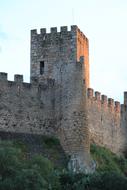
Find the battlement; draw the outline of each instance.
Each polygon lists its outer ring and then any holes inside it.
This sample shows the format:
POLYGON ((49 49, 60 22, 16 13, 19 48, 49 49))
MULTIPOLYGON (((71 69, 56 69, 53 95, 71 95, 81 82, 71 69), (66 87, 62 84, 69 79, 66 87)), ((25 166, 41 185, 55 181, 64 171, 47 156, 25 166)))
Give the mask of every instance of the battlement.
POLYGON ((35 83, 30 84, 32 83, 28 83, 24 82, 23 77, 23 75, 15 74, 14 77, 14 81, 9 81, 7 78, 8 74, 6 73, 0 72, 0 83, 2 83, 2 87, 4 84, 4 86, 13 87, 18 85, 19 87, 19 85, 23 87, 21 88, 25 88, 30 89, 32 85, 34 87, 40 86, 38 87, 43 90, 44 90, 48 88, 53 88, 55 85, 55 80, 51 78, 47 78, 38 83, 38 82, 34 84, 35 83))
POLYGON ((7 81, 8 74, 4 72, 0 72, 0 81, 7 81))
POLYGON ((124 102, 125 103, 121 104, 121 113, 123 113, 127 111, 127 91, 125 91, 124 94, 124 102))
POLYGON ((60 31, 59 33, 57 27, 51 27, 50 29, 50 33, 46 31, 48 30, 46 28, 42 28, 40 29, 40 33, 37 32, 37 29, 31 30, 31 35, 38 35, 42 34, 40 35, 51 34, 67 33, 70 32, 68 33, 73 32, 74 32, 78 31, 78 27, 74 25, 72 26, 71 27, 71 31, 70 29, 69 31, 67 26, 62 26, 60 27, 60 31))
MULTIPOLYGON (((41 28, 39 33, 38 34, 37 29, 31 30, 31 82, 34 82, 35 77, 39 82, 43 77, 48 78, 49 76, 57 81, 58 77, 56 77, 62 74, 60 72, 61 62, 66 63, 65 65, 68 67, 70 63, 74 66, 76 62, 79 62, 85 65, 82 68, 83 77, 85 80, 85 84, 88 88, 89 84, 89 61, 88 50, 89 52, 88 45, 88 40, 84 34, 80 30, 76 25, 72 25, 70 29, 70 31, 67 26, 61 26, 59 31, 56 27, 51 27, 49 32, 47 32, 46 28, 41 28)), ((74 69, 74 67, 69 69, 74 69)))
MULTIPOLYGON (((7 82, 8 80, 8 74, 4 72, 0 72, 0 82, 7 82)), ((15 74, 14 77, 14 82, 23 82, 23 75, 15 74)))
POLYGON ((100 101, 101 93, 97 91, 95 93, 95 100, 96 100, 100 101))
POLYGON ((15 74, 14 77, 14 81, 17 82, 23 82, 23 75, 15 74))
POLYGON ((59 32, 57 27, 52 27, 50 28, 50 32, 47 32, 46 28, 41 28, 39 33, 37 30, 38 29, 35 29, 31 30, 31 36, 34 37, 39 35, 40 36, 44 36, 49 35, 47 36, 54 37, 52 36, 57 35, 61 37, 63 36, 61 35, 75 34, 76 36, 76 33, 80 34, 80 36, 86 40, 88 40, 87 38, 83 33, 78 27, 77 25, 72 25, 70 31, 67 26, 62 26, 61 25, 60 30, 59 32))
POLYGON ((124 105, 126 105, 127 107, 127 92, 124 92, 124 105))
MULTIPOLYGON (((50 30, 51 35, 52 33, 55 34, 53 33, 67 32, 71 32, 69 31, 73 32, 80 31, 80 30, 77 25, 72 25, 71 28, 71 30, 68 30, 68 26, 61 26, 60 28, 60 32, 58 32, 58 28, 56 27, 51 27, 50 30)), ((31 30, 31 34, 35 35, 42 34, 50 34, 48 33, 47 32, 46 28, 41 28, 40 31, 40 33, 37 32, 37 29, 35 29, 31 30)))
POLYGON ((113 100, 115 99, 109 98, 105 95, 101 95, 101 93, 97 91, 96 90, 94 94, 94 90, 92 88, 88 88, 87 91, 87 96, 91 103, 95 103, 99 105, 97 106, 101 108, 102 107, 106 109, 110 109, 110 111, 120 112, 121 108, 120 102, 116 101, 113 100))
POLYGON ((101 95, 101 100, 102 104, 107 105, 107 101, 108 99, 106 95, 101 95))

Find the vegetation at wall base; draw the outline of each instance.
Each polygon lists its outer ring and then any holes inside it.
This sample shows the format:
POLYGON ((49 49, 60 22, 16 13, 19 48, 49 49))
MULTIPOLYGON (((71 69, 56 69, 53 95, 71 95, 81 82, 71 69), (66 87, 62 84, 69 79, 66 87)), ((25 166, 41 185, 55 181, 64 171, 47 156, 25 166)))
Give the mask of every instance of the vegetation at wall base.
POLYGON ((110 151, 110 150, 103 147, 97 146, 96 144, 92 144, 91 147, 91 155, 93 159, 94 161, 95 159, 96 165, 96 171, 101 172, 101 171, 104 172, 108 172, 112 171, 125 175, 127 174, 127 159, 124 158, 126 157, 120 156, 120 157, 110 151))
MULTIPOLYGON (((0 141, 0 190, 60 190, 127 190, 127 179, 126 175, 127 165, 127 160, 122 157, 118 157, 106 149, 95 145, 91 145, 91 154, 93 158, 97 164, 97 169, 95 173, 87 175, 81 173, 77 174, 71 173, 65 168, 61 169, 55 166, 53 162, 42 155, 38 154, 32 156, 34 157, 28 157, 27 154, 28 149, 27 145, 23 144, 23 142, 13 141, 0 141)), ((46 136, 44 141, 46 141, 47 151, 51 149, 53 150, 58 145, 58 141, 54 139, 48 139, 46 136)))

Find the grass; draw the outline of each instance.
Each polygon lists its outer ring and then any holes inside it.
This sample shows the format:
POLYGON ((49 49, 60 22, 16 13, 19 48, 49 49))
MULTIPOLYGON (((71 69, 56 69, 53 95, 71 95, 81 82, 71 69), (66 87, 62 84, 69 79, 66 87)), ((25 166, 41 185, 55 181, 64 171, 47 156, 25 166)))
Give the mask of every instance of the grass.
POLYGON ((12 141, 14 146, 14 147, 19 148, 23 151, 22 152, 26 153, 28 150, 28 149, 27 145, 20 140, 14 140, 12 141))
MULTIPOLYGON (((96 163, 96 171, 99 172, 112 172, 112 171, 123 175, 123 174, 127 176, 127 159, 121 156, 118 156, 113 153, 109 150, 103 147, 98 146, 94 144, 92 144, 91 147, 91 155, 93 159, 96 163)), ((56 138, 54 137, 44 136, 39 140, 41 145, 40 150, 43 150, 40 152, 36 152, 37 155, 42 155, 52 161, 55 166, 55 167, 62 168, 67 168, 67 166, 68 158, 64 154, 62 151, 59 140, 56 138)), ((14 140, 10 141, 0 141, 0 147, 13 147, 21 150, 22 156, 25 158, 31 158, 34 156, 32 152, 30 152, 29 146, 32 146, 32 144, 30 145, 26 143, 25 143, 21 140, 14 140), (29 156, 30 153, 32 156, 30 157, 29 156)))
POLYGON ((4 144, 8 143, 6 144, 10 143, 10 146, 12 146, 16 148, 21 150, 22 154, 23 157, 26 158, 30 159, 35 155, 42 155, 44 157, 49 159, 53 163, 56 168, 61 168, 59 169, 67 168, 67 164, 68 160, 67 157, 64 152, 60 144, 60 140, 53 136, 48 136, 44 135, 40 137, 36 139, 35 138, 34 144, 28 143, 30 142, 25 142, 24 140, 20 139, 15 139, 10 141, 3 141, 4 144))
POLYGON ((126 176, 127 172, 127 159, 126 159, 123 157, 122 156, 120 157, 116 155, 109 150, 103 147, 98 146, 94 144, 92 144, 91 147, 91 155, 92 157, 95 161, 97 165, 97 169, 95 169, 99 172, 102 171, 106 172, 107 171, 113 171, 123 174, 125 174, 126 176))

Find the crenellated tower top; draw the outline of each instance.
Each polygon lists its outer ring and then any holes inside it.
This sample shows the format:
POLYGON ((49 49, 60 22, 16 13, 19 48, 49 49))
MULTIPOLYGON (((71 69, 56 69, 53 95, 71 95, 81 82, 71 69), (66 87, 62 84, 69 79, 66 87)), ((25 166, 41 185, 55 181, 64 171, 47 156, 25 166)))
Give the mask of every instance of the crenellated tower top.
POLYGON ((50 28, 50 33, 47 33, 45 28, 40 29, 40 33, 37 33, 37 30, 31 30, 31 82, 36 81, 40 81, 44 79, 45 78, 51 78, 55 79, 55 81, 59 82, 60 78, 59 79, 61 67, 62 64, 69 66, 69 64, 73 62, 74 63, 79 62, 81 56, 84 56, 84 65, 83 70, 86 87, 89 87, 89 43, 87 38, 86 37, 76 25, 71 26, 71 30, 69 31, 67 26, 63 26, 60 28, 60 32, 58 32, 56 27, 54 27, 50 28))

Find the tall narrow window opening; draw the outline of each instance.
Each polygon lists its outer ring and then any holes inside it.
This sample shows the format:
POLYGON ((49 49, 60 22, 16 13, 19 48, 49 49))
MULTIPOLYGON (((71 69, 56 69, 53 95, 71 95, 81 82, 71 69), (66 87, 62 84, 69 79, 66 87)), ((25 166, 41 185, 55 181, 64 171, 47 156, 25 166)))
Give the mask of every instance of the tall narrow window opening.
POLYGON ((40 64, 40 75, 43 75, 44 73, 44 61, 41 61, 40 64))

